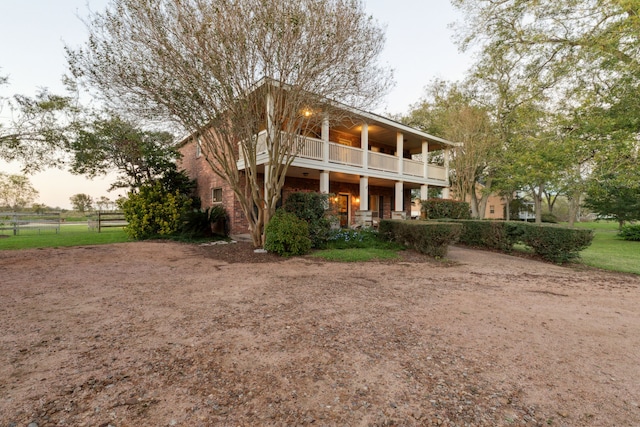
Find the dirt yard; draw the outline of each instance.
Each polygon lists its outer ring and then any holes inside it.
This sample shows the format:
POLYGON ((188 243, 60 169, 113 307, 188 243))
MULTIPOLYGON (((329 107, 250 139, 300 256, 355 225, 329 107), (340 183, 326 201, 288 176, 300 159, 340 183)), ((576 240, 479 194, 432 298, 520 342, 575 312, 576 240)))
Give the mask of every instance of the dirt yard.
POLYGON ((353 264, 328 263, 309 258, 283 260, 268 254, 254 254, 247 244, 207 247, 162 242, 153 242, 59 249, 0 251, 0 426, 258 426, 262 425, 371 426, 493 426, 497 425, 608 426, 640 426, 640 278, 583 268, 563 267, 487 252, 451 247, 449 262, 437 262, 409 251, 400 261, 353 264))

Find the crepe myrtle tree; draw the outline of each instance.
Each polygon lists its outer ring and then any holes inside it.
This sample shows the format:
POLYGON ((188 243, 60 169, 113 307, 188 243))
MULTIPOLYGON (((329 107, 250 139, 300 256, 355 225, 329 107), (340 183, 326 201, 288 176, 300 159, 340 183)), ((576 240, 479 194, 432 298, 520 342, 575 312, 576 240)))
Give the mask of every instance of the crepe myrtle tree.
POLYGON ((224 1, 182 0, 111 0, 105 11, 91 15, 87 23, 90 38, 82 48, 67 48, 68 64, 73 75, 101 96, 107 104, 142 117, 171 120, 200 141, 203 153, 215 173, 228 183, 247 217, 254 245, 264 245, 264 227, 273 214, 283 186, 287 169, 295 157, 299 134, 307 127, 324 119, 337 120, 338 109, 334 107, 342 103, 358 108, 375 104, 391 85, 392 71, 378 64, 377 59, 384 45, 384 30, 365 10, 362 0, 232 0, 224 1), (256 161, 257 135, 261 129, 269 129, 261 143, 268 156, 263 186, 256 161), (244 159, 245 168, 240 172, 236 166, 239 159, 244 159))

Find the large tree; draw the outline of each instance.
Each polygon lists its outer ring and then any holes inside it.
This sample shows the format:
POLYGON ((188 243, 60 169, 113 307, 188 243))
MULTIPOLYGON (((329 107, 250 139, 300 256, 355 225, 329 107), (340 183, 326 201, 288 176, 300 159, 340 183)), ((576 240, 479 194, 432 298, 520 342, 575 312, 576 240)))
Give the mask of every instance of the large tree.
MULTIPOLYGON (((609 155, 627 157, 640 129, 640 3, 635 0, 542 0, 538 1, 514 0, 452 0, 465 14, 465 20, 458 26, 460 46, 465 49, 473 45, 479 47, 485 64, 489 58, 499 61, 517 59, 521 65, 518 80, 507 80, 508 86, 517 87, 520 81, 532 88, 538 88, 544 96, 538 99, 537 107, 554 119, 545 118, 545 132, 538 135, 556 140, 545 153, 555 157, 564 151, 564 171, 553 170, 556 187, 568 196, 574 214, 587 183, 588 173, 601 165, 607 165, 609 155)), ((542 155, 540 165, 548 164, 542 155)))
POLYGON ((93 199, 90 195, 82 193, 78 193, 70 197, 70 201, 73 207, 73 209, 81 213, 89 212, 92 208, 93 203, 93 199))
POLYGON ((117 180, 112 184, 111 189, 120 188, 126 188, 135 189, 146 183, 159 179, 169 171, 176 169, 175 161, 179 158, 179 154, 175 148, 175 140, 173 134, 163 131, 152 131, 144 130, 127 121, 115 116, 95 119, 79 130, 69 142, 69 149, 71 153, 70 168, 71 172, 92 177, 105 174, 114 170, 119 173, 117 180))
POLYGON ((14 210, 18 210, 27 207, 35 201, 38 195, 38 191, 34 188, 27 177, 23 175, 11 174, 0 172, 0 206, 14 210))
POLYGON ((181 1, 112 0, 105 12, 94 14, 88 24, 90 38, 84 47, 76 50, 68 49, 68 58, 73 74, 101 94, 106 102, 147 117, 170 119, 189 133, 197 135, 213 171, 229 184, 247 217, 254 244, 263 245, 263 228, 275 210, 288 165, 294 160, 299 130, 332 114, 331 106, 339 101, 355 107, 371 106, 384 92, 390 83, 390 73, 375 62, 384 45, 384 31, 366 12, 362 0, 240 0, 218 1, 185 0, 181 1), (262 172, 256 164, 256 134, 265 127, 270 130, 266 135, 265 147, 269 159, 262 186, 262 172), (244 172, 237 171, 238 159, 244 160, 244 172))
POLYGON ((467 87, 442 81, 434 81, 427 89, 426 97, 413 107, 407 116, 402 119, 405 123, 450 140, 463 143, 454 148, 450 164, 452 185, 458 197, 463 200, 469 200, 473 218, 484 218, 486 203, 492 186, 494 163, 499 150, 499 141, 495 133, 494 125, 486 109, 475 102, 467 87))

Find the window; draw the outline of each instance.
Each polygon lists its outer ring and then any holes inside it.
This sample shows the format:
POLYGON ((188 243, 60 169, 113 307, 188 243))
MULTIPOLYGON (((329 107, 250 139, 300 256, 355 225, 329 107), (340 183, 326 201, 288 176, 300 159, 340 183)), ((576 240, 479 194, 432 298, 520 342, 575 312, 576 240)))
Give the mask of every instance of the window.
POLYGON ((196 141, 196 156, 197 158, 201 156, 202 152, 202 150, 200 138, 197 138, 196 141))
POLYGON ((212 202, 215 204, 222 203, 222 188, 216 188, 212 189, 212 202))
POLYGON ((490 214, 495 214, 495 207, 492 205, 490 205, 490 214))

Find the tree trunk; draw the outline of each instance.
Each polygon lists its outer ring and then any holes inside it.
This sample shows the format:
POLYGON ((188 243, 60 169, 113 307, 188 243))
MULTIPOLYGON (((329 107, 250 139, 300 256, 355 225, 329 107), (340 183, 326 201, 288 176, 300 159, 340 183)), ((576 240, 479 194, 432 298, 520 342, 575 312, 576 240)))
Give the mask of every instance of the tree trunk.
POLYGON ((544 188, 544 184, 541 184, 536 191, 536 188, 532 189, 532 193, 534 197, 535 219, 535 224, 541 224, 542 222, 541 218, 542 212, 542 203, 544 188))
POLYGON ((578 218, 577 217, 578 210, 580 203, 581 196, 581 192, 576 192, 570 197, 569 204, 569 217, 568 226, 573 227, 575 222, 578 218))

